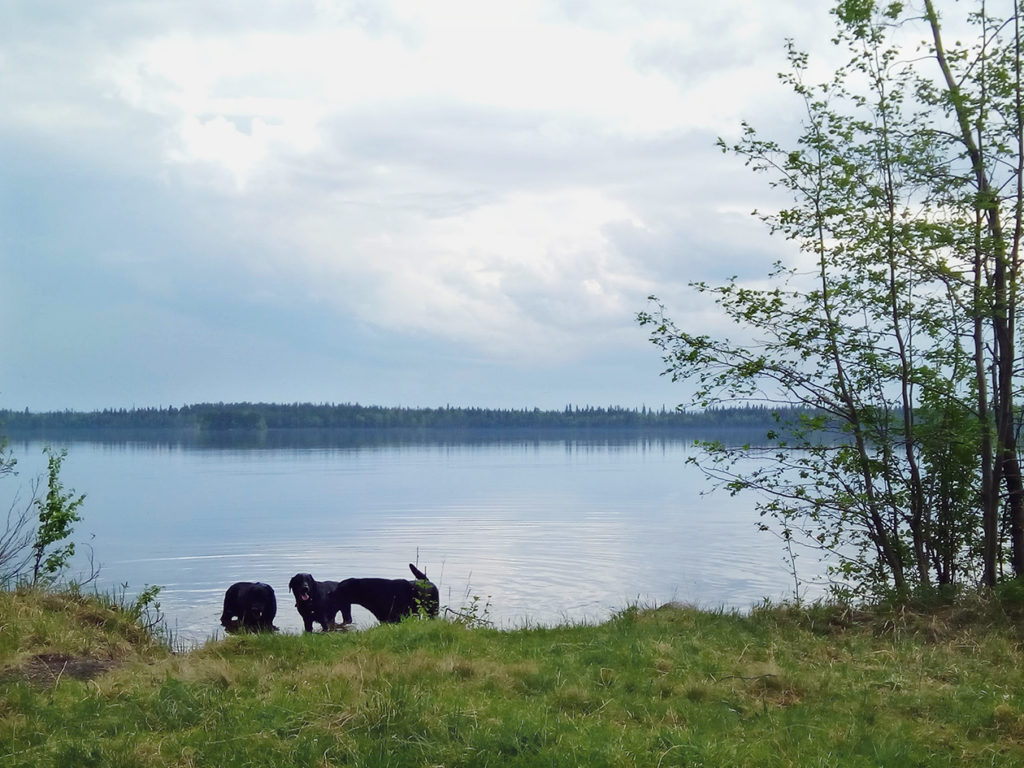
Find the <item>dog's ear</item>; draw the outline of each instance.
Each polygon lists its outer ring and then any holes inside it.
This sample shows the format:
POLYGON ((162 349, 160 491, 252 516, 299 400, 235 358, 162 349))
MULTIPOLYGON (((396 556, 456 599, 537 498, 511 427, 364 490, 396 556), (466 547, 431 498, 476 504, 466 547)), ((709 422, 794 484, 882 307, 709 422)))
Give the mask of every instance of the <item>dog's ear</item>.
POLYGON ((299 583, 300 578, 301 574, 296 574, 290 579, 289 584, 289 590, 294 592, 299 583))
POLYGON ((426 574, 418 569, 410 562, 409 567, 414 576, 418 579, 427 580, 426 574))

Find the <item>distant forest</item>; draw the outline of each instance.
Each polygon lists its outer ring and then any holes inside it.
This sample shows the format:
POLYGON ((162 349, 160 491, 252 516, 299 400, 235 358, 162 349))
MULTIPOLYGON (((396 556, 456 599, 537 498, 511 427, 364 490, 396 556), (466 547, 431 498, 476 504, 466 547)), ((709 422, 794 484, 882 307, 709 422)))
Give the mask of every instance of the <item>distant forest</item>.
POLYGON ((639 430, 757 428, 775 425, 777 408, 746 406, 695 411, 619 407, 567 406, 561 410, 463 408, 459 407, 417 408, 366 406, 355 404, 315 404, 216 403, 163 408, 108 409, 88 412, 70 411, 39 412, 0 410, 0 434, 63 432, 78 430, 182 430, 209 432, 311 429, 514 429, 609 429, 626 428, 639 430))

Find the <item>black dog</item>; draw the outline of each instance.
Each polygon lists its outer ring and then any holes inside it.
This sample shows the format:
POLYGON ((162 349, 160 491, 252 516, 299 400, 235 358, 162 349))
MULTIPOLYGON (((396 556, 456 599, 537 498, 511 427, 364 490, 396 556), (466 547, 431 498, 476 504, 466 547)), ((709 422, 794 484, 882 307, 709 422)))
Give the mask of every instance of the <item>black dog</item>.
POLYGON ((251 631, 274 631, 273 621, 276 615, 277 605, 274 590, 267 584, 256 582, 239 582, 230 586, 225 594, 223 611, 219 621, 227 631, 232 632, 241 629, 251 631))
POLYGON ((344 624, 352 624, 351 605, 356 604, 366 608, 382 623, 395 623, 407 616, 414 615, 421 611, 427 616, 436 617, 438 613, 439 599, 437 587, 427 579, 426 575, 410 563, 410 569, 417 580, 370 578, 350 578, 339 583, 333 594, 334 604, 341 610, 344 624))
POLYGON ((334 598, 334 593, 339 585, 336 581, 316 581, 309 573, 298 573, 289 581, 289 589, 294 594, 296 601, 296 608, 303 619, 305 631, 312 633, 314 620, 321 625, 323 631, 327 631, 334 626, 334 620, 340 608, 334 598))

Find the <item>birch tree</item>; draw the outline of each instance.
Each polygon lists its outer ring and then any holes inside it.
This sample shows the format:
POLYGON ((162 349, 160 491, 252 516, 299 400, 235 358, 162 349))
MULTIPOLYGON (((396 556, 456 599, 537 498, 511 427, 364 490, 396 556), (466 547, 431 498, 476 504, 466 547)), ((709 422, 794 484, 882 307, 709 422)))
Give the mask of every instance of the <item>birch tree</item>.
POLYGON ((797 540, 831 553, 837 588, 863 595, 930 589, 1024 573, 1024 497, 1016 439, 1018 385, 1015 335, 1023 174, 1020 5, 1007 2, 999 19, 983 1, 958 21, 972 32, 967 44, 946 45, 942 18, 931 0, 921 7, 868 0, 846 0, 835 5, 836 44, 850 56, 826 83, 808 83, 809 58, 792 43, 787 46, 790 70, 781 77, 804 114, 801 136, 789 146, 764 138, 747 123, 738 142, 719 144, 788 195, 790 205, 760 216, 770 233, 793 242, 793 258, 771 268, 769 288, 736 277, 722 284, 692 283, 692 290, 711 297, 737 332, 732 338, 697 334, 676 325, 659 299, 637 317, 663 352, 667 376, 692 383, 696 405, 742 400, 801 406, 798 418, 775 429, 756 447, 706 443, 699 464, 731 491, 760 490, 760 513, 790 542, 797 540))

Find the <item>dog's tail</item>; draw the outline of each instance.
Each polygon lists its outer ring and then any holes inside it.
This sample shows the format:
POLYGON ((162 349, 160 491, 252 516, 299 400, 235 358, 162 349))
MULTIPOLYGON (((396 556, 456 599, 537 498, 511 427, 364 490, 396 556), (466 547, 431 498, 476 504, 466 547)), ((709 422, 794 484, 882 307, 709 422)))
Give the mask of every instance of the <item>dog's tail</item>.
POLYGON ((410 562, 409 567, 414 576, 418 579, 423 580, 427 580, 427 577, 425 573, 421 571, 414 565, 410 562))

